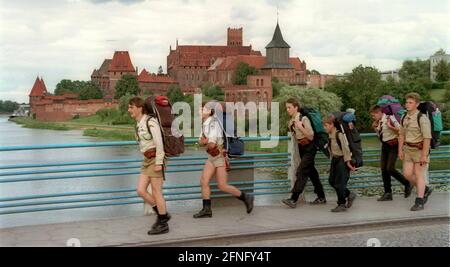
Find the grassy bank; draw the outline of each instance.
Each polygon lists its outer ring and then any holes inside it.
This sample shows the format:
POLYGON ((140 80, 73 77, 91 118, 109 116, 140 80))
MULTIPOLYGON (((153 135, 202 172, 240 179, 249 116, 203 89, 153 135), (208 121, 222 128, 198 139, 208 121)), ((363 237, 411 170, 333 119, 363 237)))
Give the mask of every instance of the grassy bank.
POLYGON ((95 129, 88 129, 84 130, 83 135, 86 136, 95 137, 103 139, 107 139, 125 141, 133 141, 135 140, 134 136, 134 132, 130 131, 116 130, 109 130, 99 129, 93 128, 95 129))
POLYGON ((56 130, 60 130, 64 131, 72 129, 63 123, 45 122, 38 121, 31 118, 25 117, 17 117, 9 119, 9 120, 21 125, 25 128, 41 129, 56 130))

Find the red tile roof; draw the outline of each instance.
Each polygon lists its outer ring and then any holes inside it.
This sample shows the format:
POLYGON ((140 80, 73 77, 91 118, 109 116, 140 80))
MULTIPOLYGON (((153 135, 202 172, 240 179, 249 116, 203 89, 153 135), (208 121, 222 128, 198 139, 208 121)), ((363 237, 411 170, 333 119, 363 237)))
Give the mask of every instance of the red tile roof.
POLYGON ((298 70, 302 70, 302 64, 303 64, 301 60, 297 57, 293 58, 292 56, 290 59, 289 57, 289 63, 294 66, 295 69, 298 70))
POLYGON ((37 77, 31 91, 29 95, 30 97, 39 96, 44 96, 47 92, 47 90, 44 82, 42 78, 40 79, 37 77))
POLYGON ((135 72, 135 70, 130 58, 128 51, 116 51, 110 64, 109 67, 108 71, 111 72, 135 72))
POLYGON ((175 80, 170 77, 166 75, 161 75, 151 74, 145 69, 143 69, 137 78, 139 82, 148 83, 171 83, 169 84, 177 83, 175 80))
MULTIPOLYGON (((243 62, 257 69, 261 69, 267 62, 266 57, 262 56, 252 55, 241 55, 237 56, 230 56, 217 59, 214 63, 208 70, 235 70, 240 62, 243 62)), ((297 57, 295 58, 290 58, 289 63, 293 65, 296 70, 302 70, 302 61, 297 57)))

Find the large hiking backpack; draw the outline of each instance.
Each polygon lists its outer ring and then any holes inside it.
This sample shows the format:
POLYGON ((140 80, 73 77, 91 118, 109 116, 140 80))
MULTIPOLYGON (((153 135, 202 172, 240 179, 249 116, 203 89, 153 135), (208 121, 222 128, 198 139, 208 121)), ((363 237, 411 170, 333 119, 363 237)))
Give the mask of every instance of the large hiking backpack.
MULTIPOLYGON (((442 115, 437 105, 432 101, 426 101, 419 104, 418 109, 420 112, 418 113, 417 120, 419 127, 421 127, 420 120, 421 116, 425 115, 429 118, 431 125, 431 134, 432 138, 430 144, 430 148, 433 149, 437 148, 440 144, 440 138, 443 127, 442 115)), ((402 126, 405 116, 404 116, 401 121, 402 126)))
POLYGON ((323 153, 328 157, 329 157, 328 145, 328 141, 329 137, 328 134, 325 130, 322 123, 322 116, 321 114, 318 110, 311 108, 304 107, 300 109, 300 113, 302 116, 306 116, 310 121, 314 132, 314 137, 313 142, 317 149, 319 150, 323 153))
POLYGON ((245 147, 244 141, 239 137, 237 135, 237 129, 235 128, 233 133, 228 132, 227 129, 227 125, 233 122, 231 114, 227 113, 228 112, 223 112, 223 114, 222 119, 216 118, 217 119, 222 130, 223 135, 224 139, 224 147, 226 150, 229 158, 237 158, 243 155, 244 155, 245 147))
MULTIPOLYGON (((352 165, 356 168, 363 167, 363 156, 362 143, 361 137, 356 127, 356 118, 353 113, 345 112, 334 112, 333 115, 335 119, 335 126, 339 132, 344 133, 348 141, 350 150, 352 154, 352 165)), ((338 137, 337 140, 338 144, 342 150, 342 145, 338 137)))
POLYGON ((405 113, 406 111, 401 104, 399 100, 392 96, 388 95, 383 95, 385 96, 380 97, 377 103, 377 105, 381 107, 383 113, 390 116, 394 116, 398 122, 400 122, 402 117, 405 113))
POLYGON ((172 129, 172 124, 175 119, 175 115, 172 112, 172 107, 169 100, 166 96, 149 96, 145 101, 145 106, 148 111, 154 111, 148 116, 154 117, 158 120, 161 130, 161 134, 163 139, 164 147, 164 151, 167 157, 173 157, 178 156, 184 152, 184 137, 182 133, 177 129, 172 129))

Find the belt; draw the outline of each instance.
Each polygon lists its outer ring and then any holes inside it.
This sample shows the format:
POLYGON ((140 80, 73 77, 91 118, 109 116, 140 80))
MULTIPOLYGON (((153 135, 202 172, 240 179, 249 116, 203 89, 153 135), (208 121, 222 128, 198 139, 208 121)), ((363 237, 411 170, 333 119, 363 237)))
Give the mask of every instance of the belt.
POLYGON ((406 142, 406 144, 408 147, 417 148, 420 150, 424 149, 423 148, 423 142, 415 143, 410 143, 406 142))

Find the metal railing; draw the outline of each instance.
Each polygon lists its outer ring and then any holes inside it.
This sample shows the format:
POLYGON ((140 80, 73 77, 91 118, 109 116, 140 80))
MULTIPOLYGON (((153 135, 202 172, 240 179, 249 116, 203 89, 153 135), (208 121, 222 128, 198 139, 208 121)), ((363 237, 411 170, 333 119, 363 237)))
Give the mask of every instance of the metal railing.
MULTIPOLYGON (((88 161, 58 162, 23 164, 13 164, 0 166, 0 185, 28 182, 79 179, 93 179, 97 177, 138 175, 142 158, 133 158, 129 159, 119 159, 88 161)), ((100 190, 28 195, 5 197, 0 197, 0 215, 59 210, 138 204, 144 203, 138 196, 135 188, 114 188, 100 190)), ((274 168, 287 169, 291 166, 290 153, 262 153, 248 153, 240 158, 231 160, 233 170, 258 169, 274 168)), ((286 176, 279 179, 272 179, 229 182, 242 190, 251 190, 254 195, 288 194, 291 186, 291 180, 286 176)), ((126 146, 136 146, 136 142, 111 142, 72 144, 62 144, 23 146, 8 146, 0 147, 0 155, 13 151, 89 148, 126 146)), ((207 155, 203 156, 183 156, 169 159, 166 173, 182 173, 202 171, 202 166, 207 155)), ((175 201, 200 199, 200 192, 199 182, 194 184, 170 185, 164 187, 166 201, 175 201)), ((363 188, 382 187, 380 174, 358 174, 353 174, 349 184, 349 188, 359 189, 363 188)), ((450 180, 450 169, 430 171, 430 183, 435 184, 448 184, 450 180)), ((431 159, 445 160, 450 158, 450 145, 444 145, 431 152, 431 159)), ((363 152, 365 163, 373 163, 378 162, 380 149, 368 149, 363 152)), ((329 164, 329 160, 319 154, 316 161, 317 166, 329 164)), ((270 138, 250 138, 243 138, 245 142, 270 140, 270 138)), ((184 141, 187 145, 197 143, 196 138, 189 138, 184 141)), ((332 189, 328 185, 328 177, 321 177, 327 190, 332 189)), ((285 142, 291 139, 288 137, 278 137, 278 140, 285 142)), ((214 193, 218 193, 217 184, 212 183, 214 193)), ((223 194, 215 194, 214 198, 230 196, 223 194)), ((363 138, 376 136, 373 134, 362 134, 363 138)), ((450 131, 444 131, 442 135, 450 135, 450 131)), ((393 186, 400 185, 393 181, 393 186)))

